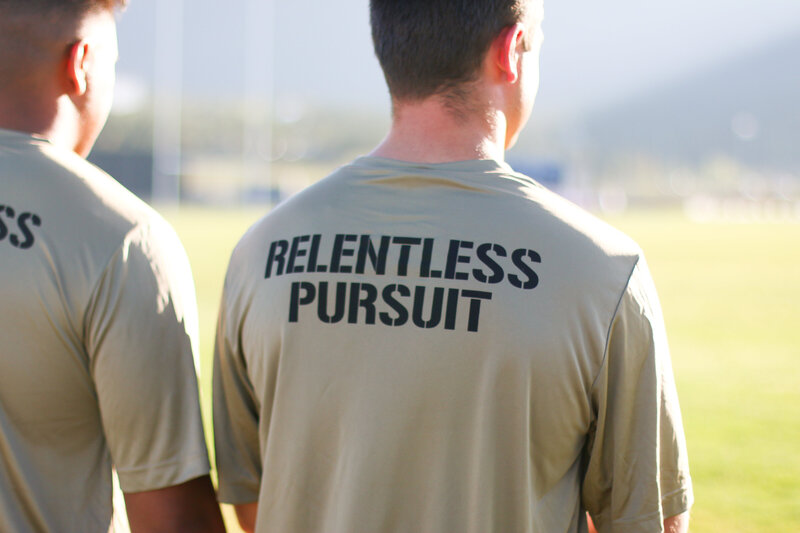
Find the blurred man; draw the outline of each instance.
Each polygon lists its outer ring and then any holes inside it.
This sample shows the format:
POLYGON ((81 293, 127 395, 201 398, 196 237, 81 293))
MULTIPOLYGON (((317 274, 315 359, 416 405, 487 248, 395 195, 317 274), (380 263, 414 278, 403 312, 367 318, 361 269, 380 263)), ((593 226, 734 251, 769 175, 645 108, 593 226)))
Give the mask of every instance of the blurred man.
POLYGON ((108 530, 112 512, 112 465, 116 468, 127 506, 132 531, 221 531, 223 527, 212 487, 200 413, 195 368, 197 321, 193 283, 185 253, 171 228, 154 211, 85 159, 109 113, 117 54, 114 10, 122 0, 0 0, 0 377, 0 531, 102 532, 108 530))
POLYGON ((221 500, 236 504, 242 524, 258 531, 348 532, 401 531, 448 532, 586 532, 588 510, 599 532, 684 531, 692 497, 683 432, 659 304, 642 253, 631 240, 512 169, 502 160, 529 116, 537 90, 542 8, 538 0, 371 0, 373 42, 393 99, 393 122, 387 137, 377 148, 276 208, 245 235, 231 258, 220 315, 215 366, 215 433, 221 500))

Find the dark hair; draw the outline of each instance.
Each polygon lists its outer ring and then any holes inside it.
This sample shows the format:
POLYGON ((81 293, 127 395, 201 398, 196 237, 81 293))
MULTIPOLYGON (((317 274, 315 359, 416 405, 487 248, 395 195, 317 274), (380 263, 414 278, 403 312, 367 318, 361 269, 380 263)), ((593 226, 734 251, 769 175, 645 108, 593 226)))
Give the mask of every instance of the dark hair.
POLYGON ((0 8, 11 8, 20 11, 34 12, 39 11, 58 11, 77 15, 81 15, 90 12, 100 10, 112 10, 118 8, 124 8, 127 4, 127 0, 0 0, 0 8))
POLYGON ((525 8, 530 0, 370 0, 370 17, 374 47, 392 97, 401 100, 419 100, 439 93, 458 92, 462 85, 475 79, 482 61, 493 39, 506 27, 525 19, 525 8))

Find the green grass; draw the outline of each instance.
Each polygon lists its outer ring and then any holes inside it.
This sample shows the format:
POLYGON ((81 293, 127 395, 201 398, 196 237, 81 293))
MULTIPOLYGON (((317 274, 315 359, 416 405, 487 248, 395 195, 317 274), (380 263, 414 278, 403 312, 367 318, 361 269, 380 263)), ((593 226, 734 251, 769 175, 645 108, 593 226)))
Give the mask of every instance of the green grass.
MULTIPOLYGON (((691 526, 693 533, 800 531, 800 320, 800 224, 701 224, 690 222, 675 212, 630 213, 608 220, 637 240, 644 250, 660 293, 666 319, 686 430, 696 499, 691 526)), ((208 421, 212 354, 216 314, 228 257, 239 237, 264 211, 260 210, 230 210, 184 207, 177 211, 163 211, 182 238, 194 270, 200 312, 203 404, 208 421)))

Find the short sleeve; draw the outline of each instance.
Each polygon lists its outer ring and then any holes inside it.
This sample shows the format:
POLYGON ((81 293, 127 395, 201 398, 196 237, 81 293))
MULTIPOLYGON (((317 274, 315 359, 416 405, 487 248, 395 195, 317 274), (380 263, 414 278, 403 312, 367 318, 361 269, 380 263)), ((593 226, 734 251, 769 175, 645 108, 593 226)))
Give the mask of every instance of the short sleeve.
POLYGON ((583 485, 583 504, 592 516, 599 532, 649 532, 662 530, 664 518, 688 511, 693 501, 685 440, 662 314, 654 286, 644 259, 640 259, 632 273, 610 328, 603 367, 593 387, 592 398, 597 418, 588 448, 588 466, 583 485))
POLYGON ((240 349, 239 334, 242 319, 230 307, 226 290, 220 307, 214 357, 213 398, 215 453, 219 484, 218 495, 220 501, 233 504, 251 503, 258 500, 262 467, 259 442, 259 408, 253 386, 248 374, 244 357, 240 349))
POLYGON ((123 492, 140 492, 176 485, 206 474, 210 471, 200 411, 197 377, 197 311, 193 280, 186 255, 174 231, 162 220, 134 227, 111 259, 97 284, 85 318, 86 344, 106 438, 123 492))

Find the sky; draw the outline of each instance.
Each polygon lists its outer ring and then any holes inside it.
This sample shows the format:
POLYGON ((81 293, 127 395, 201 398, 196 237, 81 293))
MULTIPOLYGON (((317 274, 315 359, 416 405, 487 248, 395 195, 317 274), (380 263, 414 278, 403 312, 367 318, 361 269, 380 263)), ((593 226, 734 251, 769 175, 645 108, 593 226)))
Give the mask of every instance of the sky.
MULTIPOLYGON (((315 105, 382 111, 388 108, 388 97, 377 61, 373 56, 368 21, 368 0, 298 0, 275 2, 264 0, 195 0, 184 2, 183 27, 173 22, 158 45, 155 33, 156 0, 132 0, 119 22, 120 48, 118 110, 132 110, 152 86, 156 51, 175 50, 175 43, 182 43, 182 78, 184 94, 211 102, 238 98, 249 91, 275 101, 287 113, 315 105), (249 77, 245 74, 245 63, 254 66, 249 77)), ((545 0, 544 42, 541 61, 541 85, 535 113, 547 116, 582 112, 696 72, 714 64, 746 54, 789 35, 800 33, 800 0, 672 0, 668 2, 644 2, 640 0, 545 0)))

